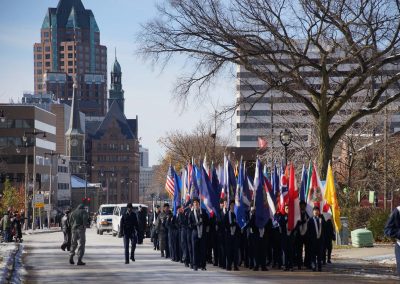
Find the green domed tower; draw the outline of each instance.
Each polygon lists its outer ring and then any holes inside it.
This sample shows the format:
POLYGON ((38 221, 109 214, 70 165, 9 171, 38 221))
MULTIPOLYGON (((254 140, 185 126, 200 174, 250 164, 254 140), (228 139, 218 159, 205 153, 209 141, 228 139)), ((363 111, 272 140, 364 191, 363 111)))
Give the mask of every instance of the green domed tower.
POLYGON ((116 101, 122 112, 124 113, 124 91, 122 88, 122 82, 121 80, 122 76, 121 67, 117 59, 117 57, 115 54, 115 60, 111 73, 111 86, 109 91, 108 108, 109 109, 114 101, 116 101))

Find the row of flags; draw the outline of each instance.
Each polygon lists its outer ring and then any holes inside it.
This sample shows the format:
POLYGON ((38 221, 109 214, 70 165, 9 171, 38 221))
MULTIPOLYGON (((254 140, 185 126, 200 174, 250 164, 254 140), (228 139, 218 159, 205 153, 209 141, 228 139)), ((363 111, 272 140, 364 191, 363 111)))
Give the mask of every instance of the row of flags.
POLYGON ((243 228, 247 224, 252 203, 255 210, 257 227, 263 228, 276 212, 283 214, 285 205, 289 205, 288 224, 288 230, 293 230, 300 219, 300 201, 305 202, 307 213, 312 216, 313 207, 318 206, 322 213, 330 213, 326 216, 331 216, 337 231, 341 228, 339 207, 331 164, 328 167, 326 182, 320 180, 315 163, 310 163, 307 169, 303 164, 301 175, 300 188, 298 188, 295 169, 293 163, 286 166, 282 163, 279 165, 275 164, 269 174, 266 167, 262 165, 261 159, 257 159, 254 178, 249 176, 246 169, 246 163, 241 160, 235 168, 228 157, 224 155, 224 164, 215 168, 214 163, 209 167, 205 159, 197 166, 193 161, 189 163, 177 174, 172 165, 169 166, 165 188, 173 201, 173 213, 176 214, 178 206, 184 206, 187 202, 195 197, 200 199, 201 207, 207 211, 211 216, 218 214, 220 199, 235 200, 235 211, 239 225, 243 228))

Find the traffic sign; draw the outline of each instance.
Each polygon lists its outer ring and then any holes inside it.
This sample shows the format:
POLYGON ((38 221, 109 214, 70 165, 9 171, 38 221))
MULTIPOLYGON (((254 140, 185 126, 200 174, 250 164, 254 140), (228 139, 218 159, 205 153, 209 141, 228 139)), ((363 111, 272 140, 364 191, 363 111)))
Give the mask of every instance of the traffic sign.
POLYGON ((37 208, 44 208, 44 195, 42 194, 35 194, 34 199, 34 207, 37 208))
POLYGON ((51 209, 51 205, 49 204, 45 204, 44 207, 45 212, 46 211, 50 211, 51 209))

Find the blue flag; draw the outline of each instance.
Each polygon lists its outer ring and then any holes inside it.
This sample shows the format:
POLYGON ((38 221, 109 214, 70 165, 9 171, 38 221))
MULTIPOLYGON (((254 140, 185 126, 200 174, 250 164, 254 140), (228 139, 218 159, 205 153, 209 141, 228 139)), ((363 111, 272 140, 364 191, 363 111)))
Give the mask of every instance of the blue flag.
POLYGON ((269 217, 268 200, 267 195, 264 188, 264 174, 263 176, 261 161, 257 158, 256 165, 255 176, 254 180, 255 198, 255 223, 258 228, 264 228, 268 221, 270 216, 269 217))
POLYGON ((196 165, 193 165, 192 172, 191 184, 190 189, 191 187, 190 194, 190 198, 192 199, 196 197, 196 198, 200 198, 200 192, 198 175, 199 171, 196 165))
POLYGON ((209 178, 208 174, 205 169, 204 166, 201 166, 201 188, 200 188, 202 200, 202 207, 206 209, 209 214, 217 214, 219 206, 219 197, 217 193, 213 188, 213 187, 209 178))
POLYGON ((181 180, 174 170, 171 171, 173 171, 174 181, 174 187, 173 206, 173 213, 175 217, 176 215, 178 206, 181 206, 181 190, 182 184, 181 180))
POLYGON ((238 176, 236 193, 235 198, 235 212, 239 226, 243 229, 248 222, 248 216, 247 212, 248 212, 250 208, 250 204, 249 199, 250 194, 245 167, 241 160, 240 163, 238 176))
POLYGON ((222 188, 222 186, 219 181, 217 171, 215 167, 213 165, 212 167, 212 171, 211 175, 212 175, 211 181, 213 190, 217 195, 218 199, 219 199, 221 194, 222 188))
POLYGON ((273 198, 274 204, 276 204, 276 199, 279 194, 280 189, 280 185, 278 169, 277 168, 275 163, 271 179, 272 187, 271 197, 273 198))
POLYGON ((300 189, 299 196, 300 201, 306 201, 306 196, 307 186, 308 176, 307 171, 304 164, 303 165, 302 172, 301 185, 300 189))

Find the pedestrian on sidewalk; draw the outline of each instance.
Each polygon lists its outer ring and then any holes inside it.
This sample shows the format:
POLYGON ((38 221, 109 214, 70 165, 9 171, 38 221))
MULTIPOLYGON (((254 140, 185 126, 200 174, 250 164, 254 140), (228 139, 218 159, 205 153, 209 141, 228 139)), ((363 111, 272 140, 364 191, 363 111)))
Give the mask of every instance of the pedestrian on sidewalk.
POLYGON ((68 252, 69 250, 70 252, 71 242, 71 228, 69 220, 70 211, 69 209, 65 210, 65 213, 61 220, 61 226, 64 236, 64 241, 62 245, 61 244, 61 248, 64 252, 66 248, 68 252))
POLYGON ((3 238, 4 242, 10 242, 11 240, 11 223, 10 216, 10 212, 9 210, 5 212, 3 217, 1 218, 0 223, 3 233, 3 238))
POLYGON ((132 203, 127 203, 127 211, 122 217, 120 222, 120 226, 119 237, 124 237, 125 260, 125 264, 129 264, 129 246, 131 242, 131 254, 130 259, 135 262, 135 252, 137 240, 138 222, 137 216, 133 211, 133 207, 132 203))
POLYGON ((77 265, 86 265, 82 260, 85 251, 86 233, 86 228, 88 224, 88 214, 84 206, 84 204, 80 204, 71 214, 69 221, 70 221, 72 238, 71 242, 70 259, 70 264, 74 264, 74 259, 75 251, 78 247, 78 260, 77 265), (79 246, 77 245, 79 241, 79 246))
POLYGON ((384 230, 384 234, 389 237, 391 238, 395 238, 396 239, 395 248, 395 252, 397 267, 397 273, 400 277, 400 206, 398 206, 398 207, 394 209, 389 218, 385 226, 384 230))

